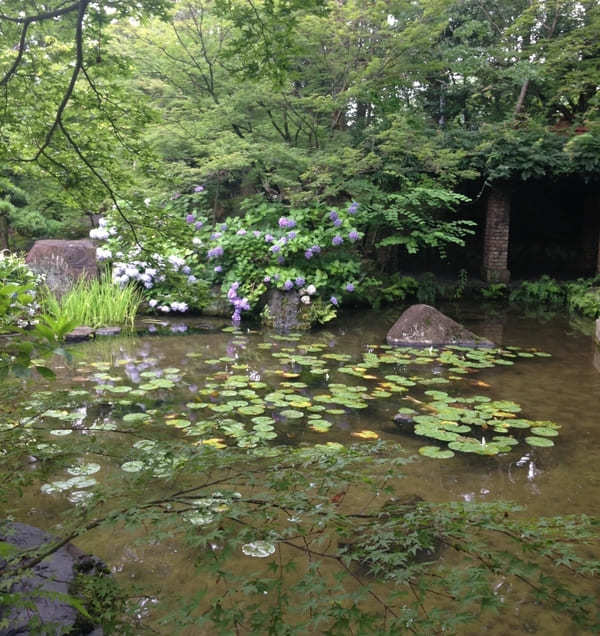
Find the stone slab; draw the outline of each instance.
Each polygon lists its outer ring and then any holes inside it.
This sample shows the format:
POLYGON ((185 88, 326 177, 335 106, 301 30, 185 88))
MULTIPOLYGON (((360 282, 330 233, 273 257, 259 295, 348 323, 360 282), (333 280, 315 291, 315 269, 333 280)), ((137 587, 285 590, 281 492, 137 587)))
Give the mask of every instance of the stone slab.
MULTIPOLYGON (((77 572, 91 572, 97 568, 105 569, 104 565, 93 557, 87 555, 71 544, 66 544, 43 559, 33 567, 31 573, 17 580, 11 587, 11 592, 21 594, 33 603, 33 607, 9 608, 0 606, 0 618, 8 619, 8 627, 0 629, 0 636, 19 636, 36 632, 30 629, 30 621, 39 621, 44 627, 44 633, 52 633, 61 634, 70 633, 77 622, 78 612, 69 604, 55 597, 56 594, 68 595, 77 572)), ((54 542, 55 538, 38 528, 21 523, 3 521, 0 525, 0 541, 14 545, 19 551, 34 550, 54 542)), ((76 632, 83 634, 102 634, 102 630, 98 631, 93 626, 86 630, 76 632)), ((7 563, 0 560, 0 575, 7 563)))
POLYGON ((78 342, 82 341, 89 340, 95 336, 95 330, 89 327, 85 326, 78 326, 70 332, 66 334, 65 339, 66 342, 78 342))
POLYGON ((59 294, 65 293, 72 286, 73 282, 82 277, 94 278, 98 276, 98 268, 96 258, 96 247, 92 241, 88 239, 73 240, 46 239, 36 241, 26 256, 26 260, 32 270, 45 275, 46 283, 51 290, 59 294))
POLYGON ((433 307, 423 304, 418 304, 410 307, 404 312, 388 332, 386 338, 388 344, 398 346, 425 347, 429 346, 438 347, 453 345, 473 347, 494 347, 494 342, 478 336, 450 318, 446 316, 433 307))

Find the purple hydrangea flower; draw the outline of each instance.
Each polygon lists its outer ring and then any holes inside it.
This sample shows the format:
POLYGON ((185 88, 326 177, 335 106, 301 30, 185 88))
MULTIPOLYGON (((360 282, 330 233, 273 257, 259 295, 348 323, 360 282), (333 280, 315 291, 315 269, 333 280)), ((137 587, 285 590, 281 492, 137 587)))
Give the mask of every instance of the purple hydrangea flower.
POLYGON ((331 296, 330 301, 333 305, 338 306, 338 301, 336 297, 335 296, 331 296))
POLYGON ((215 240, 221 237, 222 235, 222 233, 220 232, 214 232, 211 236, 210 238, 213 240, 215 240))
POLYGON ((349 232, 348 237, 351 242, 354 242, 359 239, 359 233, 354 229, 349 232))
POLYGON ((296 222, 294 219, 290 218, 289 218, 287 223, 287 227, 290 228, 292 228, 296 226, 296 222))
POLYGON ((279 227, 282 228, 287 228, 288 226, 288 220, 287 218, 282 216, 282 217, 279 218, 278 223, 279 227))
POLYGON ((291 231, 287 233, 287 235, 289 240, 292 240, 296 238, 297 234, 295 231, 291 231))
POLYGON ((279 255, 277 259, 278 264, 282 265, 285 261, 284 257, 280 255, 279 255))
POLYGON ((321 247, 318 245, 314 245, 310 248, 314 254, 319 254, 321 251, 321 247))
POLYGON ((257 230, 253 231, 253 234, 255 238, 259 238, 261 236, 261 232, 257 230))
POLYGON ((271 277, 267 275, 267 276, 264 277, 263 280, 264 283, 269 283, 271 281, 271 277))
POLYGON ((246 230, 242 228, 243 229, 238 230, 236 234, 240 236, 243 236, 247 234, 247 232, 246 230))
POLYGON ((307 260, 310 260, 313 256, 313 252, 309 249, 305 251, 304 255, 307 260))
POLYGON ((204 191, 204 186, 202 185, 198 185, 194 187, 194 191, 195 193, 199 193, 204 191))
POLYGON ((197 221, 194 226, 196 228, 194 229, 200 230, 203 226, 203 222, 201 221, 197 221))
POLYGON ((336 227, 338 227, 342 225, 342 219, 338 218, 334 220, 333 225, 336 227))
POLYGON ((207 257, 210 259, 216 258, 222 256, 224 251, 222 247, 221 246, 217 246, 207 251, 207 257))
POLYGON ((192 214, 188 214, 186 217, 186 223, 191 224, 195 222, 195 216, 192 214))
POLYGON ((225 223, 221 224, 220 229, 222 232, 226 231, 228 226, 226 225, 228 224, 225 223))
POLYGON ((220 273, 224 270, 223 269, 221 265, 219 265, 215 267, 214 270, 216 273, 220 273))
POLYGON ((358 202, 354 201, 353 200, 348 209, 348 213, 353 215, 354 213, 355 215, 358 210, 359 206, 358 202))
POLYGON ((181 271, 182 271, 183 274, 187 275, 191 273, 191 269, 189 266, 185 265, 186 266, 183 266, 181 271))
POLYGON ((347 283, 345 287, 346 291, 349 292, 354 292, 355 290, 355 286, 351 283, 347 283))
POLYGON ((332 241, 332 245, 337 246, 343 243, 343 239, 342 236, 338 235, 337 235, 333 237, 332 241))
POLYGON ((267 242, 269 243, 274 241, 274 236, 273 236, 270 234, 266 234, 265 237, 265 242, 267 242))
POLYGON ((280 276, 279 274, 275 274, 273 277, 273 278, 275 281, 279 280, 280 276))
POLYGON ((287 279, 284 284, 283 286, 285 290, 289 290, 293 288, 293 284, 291 280, 287 279))
POLYGON ((338 213, 334 210, 331 210, 331 211, 328 216, 331 221, 335 222, 339 217, 338 213))
POLYGON ((302 287, 305 283, 306 282, 304 278, 302 277, 298 277, 295 279, 295 283, 297 287, 302 287))
POLYGON ((276 244, 271 246, 270 250, 272 253, 276 253, 280 251, 281 247, 278 245, 276 244))

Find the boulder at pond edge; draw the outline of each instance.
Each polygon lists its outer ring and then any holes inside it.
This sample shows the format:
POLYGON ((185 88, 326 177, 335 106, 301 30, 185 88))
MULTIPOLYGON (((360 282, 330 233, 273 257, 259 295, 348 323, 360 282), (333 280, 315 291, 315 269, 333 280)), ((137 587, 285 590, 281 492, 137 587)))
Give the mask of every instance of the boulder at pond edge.
POLYGON ((418 304, 410 307, 405 311, 387 333, 386 341, 389 345, 416 347, 439 347, 451 345, 471 347, 493 347, 494 345, 491 341, 478 336, 433 307, 423 304, 418 304))

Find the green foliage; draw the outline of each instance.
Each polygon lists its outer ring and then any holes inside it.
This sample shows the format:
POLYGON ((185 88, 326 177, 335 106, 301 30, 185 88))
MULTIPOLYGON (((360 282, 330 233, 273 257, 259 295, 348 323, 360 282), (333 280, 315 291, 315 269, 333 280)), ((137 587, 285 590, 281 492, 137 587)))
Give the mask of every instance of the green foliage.
POLYGON ((80 278, 68 292, 59 298, 49 292, 43 300, 44 311, 58 324, 65 323, 88 326, 92 328, 111 325, 124 325, 132 328, 142 297, 141 292, 132 285, 126 285, 122 287, 112 282, 110 275, 105 274, 101 279, 94 279, 80 278))
POLYGON ((566 284, 567 306, 570 312, 577 313, 587 318, 595 319, 600 317, 600 277, 596 277, 592 279, 580 279, 566 284))
POLYGON ((564 288, 560 283, 545 274, 536 281, 524 281, 515 289, 510 293, 509 300, 513 302, 525 304, 540 305, 550 307, 563 305, 566 300, 566 292, 564 288))
POLYGON ((23 258, 18 255, 5 251, 0 251, 0 333, 14 331, 19 327, 24 327, 35 324, 39 305, 37 301, 37 289, 41 282, 41 277, 35 275, 26 264, 23 258))
POLYGON ((505 299, 508 295, 508 286, 504 283, 490 283, 485 287, 480 288, 480 292, 484 299, 489 300, 498 300, 505 299))

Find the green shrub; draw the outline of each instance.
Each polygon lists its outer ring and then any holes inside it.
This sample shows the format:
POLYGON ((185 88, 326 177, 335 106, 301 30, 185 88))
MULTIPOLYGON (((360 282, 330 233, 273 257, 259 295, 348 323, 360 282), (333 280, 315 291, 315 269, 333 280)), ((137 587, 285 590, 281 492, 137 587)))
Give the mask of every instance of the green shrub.
POLYGON ((580 279, 566 284, 567 294, 567 305, 570 312, 577 313, 585 317, 594 319, 600 317, 600 276, 590 279, 580 279))
POLYGON ((42 279, 31 271, 21 256, 7 251, 0 251, 0 333, 14 331, 18 328, 29 326, 37 322, 36 315, 39 308, 39 304, 36 299, 37 289, 42 279))
POLYGON ((509 296, 510 301, 527 305, 532 304, 554 307, 565 304, 566 300, 566 288, 554 279, 544 274, 540 279, 533 281, 523 281, 520 286, 513 290, 509 296))

